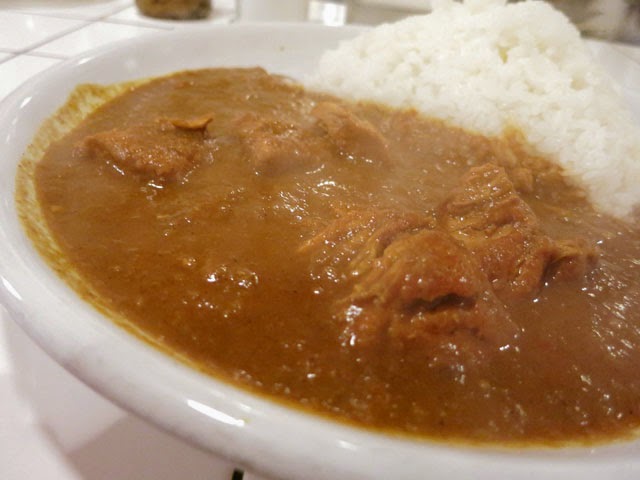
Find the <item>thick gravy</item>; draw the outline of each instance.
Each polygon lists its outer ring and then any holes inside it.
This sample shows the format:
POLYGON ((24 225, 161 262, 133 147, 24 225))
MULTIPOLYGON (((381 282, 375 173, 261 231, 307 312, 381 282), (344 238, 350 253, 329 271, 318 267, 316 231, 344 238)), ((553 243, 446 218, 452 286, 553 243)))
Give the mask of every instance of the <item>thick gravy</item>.
POLYGON ((623 435, 640 423, 640 228, 595 213, 580 190, 565 183, 558 169, 528 150, 515 131, 499 140, 481 137, 407 111, 397 111, 371 104, 354 104, 310 92, 259 69, 216 69, 181 73, 147 82, 104 105, 48 151, 36 171, 38 194, 52 233, 72 265, 101 297, 102 306, 121 314, 161 345, 192 361, 208 373, 281 400, 363 426, 439 439, 510 443, 588 441, 623 435))

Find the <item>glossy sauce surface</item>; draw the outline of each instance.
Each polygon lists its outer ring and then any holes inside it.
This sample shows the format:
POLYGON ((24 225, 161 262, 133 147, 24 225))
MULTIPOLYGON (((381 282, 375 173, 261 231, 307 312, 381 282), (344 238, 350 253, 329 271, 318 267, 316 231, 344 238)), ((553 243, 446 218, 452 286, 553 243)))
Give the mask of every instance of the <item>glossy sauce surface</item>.
POLYGON ((164 346, 192 360, 206 372, 282 400, 364 426, 435 438, 488 442, 556 442, 603 439, 629 432, 640 419, 640 228, 595 213, 578 189, 565 184, 559 171, 527 150, 515 134, 503 139, 486 139, 420 116, 375 105, 355 105, 305 91, 285 80, 254 69, 187 72, 149 82, 102 106, 68 136, 52 146, 37 169, 38 194, 54 236, 73 265, 102 297, 105 306, 122 314, 164 346))

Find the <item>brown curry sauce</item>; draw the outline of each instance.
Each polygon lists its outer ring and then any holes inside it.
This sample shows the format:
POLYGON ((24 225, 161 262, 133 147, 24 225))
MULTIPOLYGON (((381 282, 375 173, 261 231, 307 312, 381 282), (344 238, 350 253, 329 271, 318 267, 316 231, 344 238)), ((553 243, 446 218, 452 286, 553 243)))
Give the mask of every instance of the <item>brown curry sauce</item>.
POLYGON ((368 104, 353 104, 311 92, 257 69, 218 69, 182 73, 148 82, 105 104, 47 152, 36 171, 38 194, 52 233, 72 265, 100 296, 106 308, 120 313, 163 346, 192 361, 208 373, 265 394, 363 426, 439 439, 509 443, 591 441, 622 435, 638 425, 640 413, 640 228, 596 213, 580 189, 567 185, 558 169, 529 151, 516 133, 491 140, 409 112, 368 104))

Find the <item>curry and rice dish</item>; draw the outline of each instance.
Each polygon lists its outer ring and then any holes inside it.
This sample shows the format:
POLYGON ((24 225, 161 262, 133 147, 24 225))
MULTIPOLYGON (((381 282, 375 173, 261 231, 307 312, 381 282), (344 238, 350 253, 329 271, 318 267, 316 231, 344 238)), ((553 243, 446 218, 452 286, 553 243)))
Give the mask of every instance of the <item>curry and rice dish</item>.
POLYGON ((640 425, 640 229, 636 220, 620 220, 595 210, 582 189, 566 182, 562 169, 536 153, 515 129, 500 137, 484 137, 416 113, 366 102, 354 103, 311 91, 259 69, 214 69, 185 72, 145 82, 103 105, 48 150, 35 171, 36 190, 50 231, 71 265, 99 296, 102 307, 123 317, 153 341, 210 374, 291 404, 365 427, 429 438, 478 442, 558 444, 569 441, 596 441, 624 435, 640 425))

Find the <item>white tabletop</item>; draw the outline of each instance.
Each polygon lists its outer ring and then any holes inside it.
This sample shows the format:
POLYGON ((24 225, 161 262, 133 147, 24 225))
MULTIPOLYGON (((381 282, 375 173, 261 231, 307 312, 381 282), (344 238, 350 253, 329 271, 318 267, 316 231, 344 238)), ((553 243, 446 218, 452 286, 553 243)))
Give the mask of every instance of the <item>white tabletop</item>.
MULTIPOLYGON (((202 452, 118 408, 89 389, 48 358, 9 318, 0 305, 0 478, 4 480, 45 479, 75 480, 84 479, 98 480, 143 479, 166 480, 181 479, 224 480, 231 479, 235 465, 202 452)), ((65 59, 106 43, 160 31, 211 23, 229 23, 237 19, 233 0, 214 0, 214 12, 209 19, 197 22, 176 22, 153 20, 141 16, 130 0, 0 0, 0 100, 30 77, 65 59)), ((619 51, 640 64, 640 46, 614 45, 619 51)), ((247 18, 259 19, 260 9, 242 12, 247 18)), ((245 480, 259 480, 258 476, 246 472, 245 480)))

